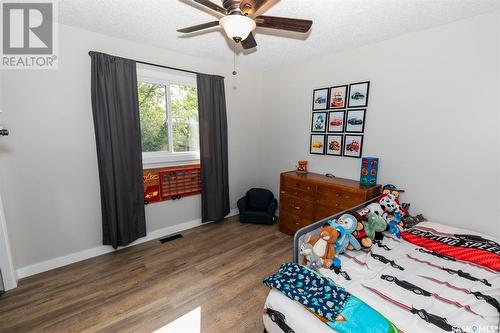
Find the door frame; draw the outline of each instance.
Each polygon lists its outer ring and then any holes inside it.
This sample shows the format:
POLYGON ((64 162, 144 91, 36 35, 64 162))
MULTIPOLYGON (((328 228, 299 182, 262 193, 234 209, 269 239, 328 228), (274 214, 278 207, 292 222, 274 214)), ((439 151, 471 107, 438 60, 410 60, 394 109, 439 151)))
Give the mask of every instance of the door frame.
POLYGON ((4 287, 6 291, 17 287, 17 276, 14 268, 8 235, 7 230, 6 220, 3 205, 1 195, 0 196, 0 266, 2 273, 4 287))

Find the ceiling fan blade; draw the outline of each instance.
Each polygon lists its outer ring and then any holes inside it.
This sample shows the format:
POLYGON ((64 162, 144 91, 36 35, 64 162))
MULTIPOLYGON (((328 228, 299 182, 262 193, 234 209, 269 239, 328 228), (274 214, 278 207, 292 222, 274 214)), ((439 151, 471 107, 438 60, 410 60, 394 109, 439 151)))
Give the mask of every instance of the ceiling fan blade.
POLYGON ((243 14, 252 15, 254 14, 265 5, 274 0, 242 0, 240 3, 240 10, 241 10, 243 14))
POLYGON ((313 22, 310 20, 297 19, 280 17, 266 16, 261 15, 254 19, 258 27, 262 27, 274 29, 284 30, 297 32, 304 33, 308 32, 311 27, 313 22))
POLYGON ((251 32, 247 38, 245 40, 241 41, 241 46, 242 44, 243 49, 249 49, 253 48, 257 46, 257 43, 252 32, 251 32))
POLYGON ((214 21, 210 22, 188 27, 182 29, 178 29, 177 32, 185 33, 189 33, 201 30, 219 25, 219 21, 214 21))
POLYGON ((209 0, 192 0, 202 5, 220 13, 226 15, 228 14, 226 9, 217 5, 209 0))

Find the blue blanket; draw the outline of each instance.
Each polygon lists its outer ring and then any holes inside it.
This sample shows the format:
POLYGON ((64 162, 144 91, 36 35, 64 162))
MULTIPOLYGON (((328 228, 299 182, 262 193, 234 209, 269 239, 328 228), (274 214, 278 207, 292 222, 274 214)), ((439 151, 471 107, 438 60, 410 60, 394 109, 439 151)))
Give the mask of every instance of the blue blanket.
POLYGON ((341 333, 345 332, 354 333, 371 333, 398 332, 397 328, 389 321, 372 308, 334 283, 331 279, 326 278, 304 266, 292 263, 282 264, 278 272, 264 279, 263 283, 267 286, 275 289, 279 291, 289 298, 301 304, 325 320, 328 325, 341 333))

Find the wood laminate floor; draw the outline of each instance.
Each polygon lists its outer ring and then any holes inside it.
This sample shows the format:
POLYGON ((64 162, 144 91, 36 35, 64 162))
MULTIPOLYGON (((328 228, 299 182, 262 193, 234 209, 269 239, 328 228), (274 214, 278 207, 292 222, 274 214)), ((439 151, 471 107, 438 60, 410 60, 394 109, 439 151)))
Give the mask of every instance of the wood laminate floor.
POLYGON ((263 277, 276 271, 281 263, 292 260, 292 238, 279 232, 276 227, 238 223, 238 216, 223 221, 210 224, 183 232, 184 238, 162 244, 158 241, 152 241, 26 278, 19 281, 19 287, 0 296, 0 332, 153 332, 188 314, 195 314, 195 322, 197 311, 201 311, 201 333, 261 333, 263 329, 262 320, 262 308, 268 291, 262 284, 263 277))

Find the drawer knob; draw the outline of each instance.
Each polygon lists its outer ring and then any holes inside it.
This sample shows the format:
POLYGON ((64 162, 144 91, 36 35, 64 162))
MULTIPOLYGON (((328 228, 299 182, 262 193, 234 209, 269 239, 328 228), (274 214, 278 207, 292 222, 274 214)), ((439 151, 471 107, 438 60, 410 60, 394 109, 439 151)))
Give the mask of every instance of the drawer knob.
POLYGON ((281 193, 281 194, 285 194, 287 192, 282 190, 281 193))
POLYGON ((339 207, 339 204, 337 203, 334 205, 337 207, 339 207))
POLYGON ((336 193, 336 196, 339 197, 342 195, 340 193, 336 193))
POLYGON ((294 224, 298 226, 300 224, 298 222, 294 222, 294 224))
POLYGON ((298 191, 295 191, 295 195, 299 195, 298 191))
POLYGON ((294 207, 296 210, 300 210, 301 209, 300 206, 296 206, 294 207))

